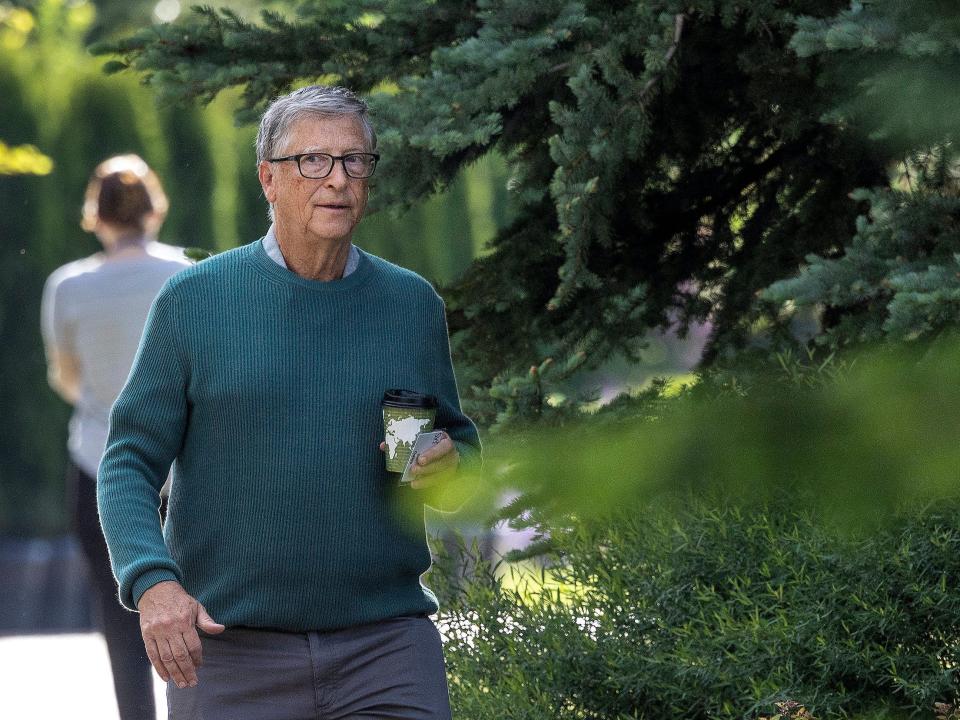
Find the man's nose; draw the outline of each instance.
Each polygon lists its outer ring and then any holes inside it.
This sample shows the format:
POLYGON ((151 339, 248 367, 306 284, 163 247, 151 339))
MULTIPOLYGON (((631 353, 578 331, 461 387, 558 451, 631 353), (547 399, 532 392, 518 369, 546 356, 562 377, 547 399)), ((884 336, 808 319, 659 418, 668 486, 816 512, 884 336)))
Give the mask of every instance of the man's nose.
POLYGON ((338 159, 334 161, 332 169, 325 179, 327 185, 333 187, 343 187, 347 185, 350 179, 346 172, 343 164, 343 160, 338 159))

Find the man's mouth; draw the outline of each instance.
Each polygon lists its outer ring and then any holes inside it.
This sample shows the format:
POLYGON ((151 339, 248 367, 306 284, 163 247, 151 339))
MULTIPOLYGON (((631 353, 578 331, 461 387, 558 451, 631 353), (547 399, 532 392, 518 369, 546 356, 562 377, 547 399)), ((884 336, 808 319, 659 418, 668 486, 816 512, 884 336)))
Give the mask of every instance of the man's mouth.
POLYGON ((347 204, 331 203, 323 203, 318 205, 318 207, 329 209, 339 210, 348 209, 350 206, 347 204))

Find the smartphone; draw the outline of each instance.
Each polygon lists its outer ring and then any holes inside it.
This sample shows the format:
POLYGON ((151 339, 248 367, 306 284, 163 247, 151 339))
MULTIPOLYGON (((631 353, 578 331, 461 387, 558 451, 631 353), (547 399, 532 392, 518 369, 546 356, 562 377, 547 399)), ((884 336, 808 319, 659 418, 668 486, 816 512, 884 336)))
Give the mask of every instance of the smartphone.
POLYGON ((414 477, 409 472, 414 466, 420 455, 440 442, 446 434, 442 431, 427 432, 419 433, 415 441, 409 457, 400 480, 400 484, 409 484, 414 477))

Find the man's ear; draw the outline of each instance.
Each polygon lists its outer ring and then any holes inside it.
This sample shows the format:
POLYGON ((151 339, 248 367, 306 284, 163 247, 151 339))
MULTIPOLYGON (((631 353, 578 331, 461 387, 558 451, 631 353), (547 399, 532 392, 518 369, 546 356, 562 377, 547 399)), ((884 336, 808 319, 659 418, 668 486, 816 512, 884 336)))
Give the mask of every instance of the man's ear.
POLYGON ((258 166, 258 177, 265 197, 269 204, 274 204, 276 197, 276 177, 273 165, 267 161, 261 161, 258 166))

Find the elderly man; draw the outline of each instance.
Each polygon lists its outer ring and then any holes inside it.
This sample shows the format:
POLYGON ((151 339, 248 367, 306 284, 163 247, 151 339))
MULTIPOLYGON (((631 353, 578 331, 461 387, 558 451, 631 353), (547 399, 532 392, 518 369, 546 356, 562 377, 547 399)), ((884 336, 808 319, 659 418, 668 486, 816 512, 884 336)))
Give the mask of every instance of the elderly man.
POLYGON ((265 237, 180 272, 166 284, 153 305, 131 376, 112 410, 110 435, 98 478, 99 508, 123 605, 138 610, 146 650, 158 674, 167 682, 171 717, 178 719, 447 718, 450 714, 439 634, 428 615, 438 610, 435 596, 418 579, 430 564, 422 514, 425 488, 455 481, 459 466, 479 459, 477 428, 461 411, 451 362, 442 301, 425 279, 355 247, 350 240, 367 204, 368 183, 379 158, 365 103, 344 88, 311 86, 277 99, 264 114, 257 139, 258 171, 273 223, 265 237), (387 388, 403 388, 437 397, 436 427, 445 429, 445 439, 421 457, 412 486, 401 486, 384 469, 381 401, 387 388), (161 534, 158 492, 172 462, 174 471, 166 526, 161 534))

